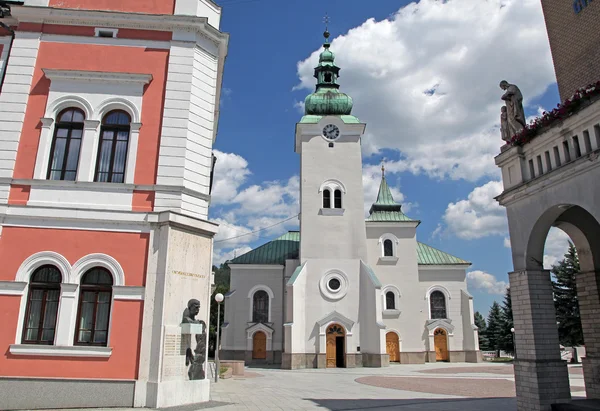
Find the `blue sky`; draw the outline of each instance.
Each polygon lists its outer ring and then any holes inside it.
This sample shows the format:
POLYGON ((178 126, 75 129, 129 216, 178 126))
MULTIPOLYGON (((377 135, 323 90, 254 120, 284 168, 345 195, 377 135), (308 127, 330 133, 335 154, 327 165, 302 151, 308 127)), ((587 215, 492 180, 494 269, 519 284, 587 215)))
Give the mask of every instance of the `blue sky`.
MULTIPOLYGON (((542 108, 554 108, 559 99, 539 0, 489 0, 483 3, 466 0, 408 2, 404 1, 316 0, 220 0, 223 9, 222 30, 230 33, 229 53, 226 61, 219 131, 215 147, 219 156, 211 218, 221 224, 221 231, 216 239, 215 262, 224 261, 298 226, 295 218, 257 234, 224 241, 280 222, 297 213, 299 158, 293 147, 295 125, 301 117, 301 103, 314 86, 312 70, 323 39, 323 16, 328 12, 336 62, 341 68, 341 89, 355 98, 354 114, 368 125, 363 141, 365 198, 366 206, 374 201, 379 181, 379 165, 382 159, 386 161, 388 182, 409 216, 423 220, 417 232, 418 240, 473 262, 469 277, 469 288, 475 299, 475 309, 486 313, 493 300, 502 300, 501 292, 512 269, 504 211, 492 199, 500 192, 500 174, 493 160, 502 144, 497 126, 502 92, 497 85, 502 78, 519 85, 525 96, 526 115, 536 116, 542 108)), ((563 252, 566 237, 559 232, 548 236, 547 263, 557 260, 563 252)))

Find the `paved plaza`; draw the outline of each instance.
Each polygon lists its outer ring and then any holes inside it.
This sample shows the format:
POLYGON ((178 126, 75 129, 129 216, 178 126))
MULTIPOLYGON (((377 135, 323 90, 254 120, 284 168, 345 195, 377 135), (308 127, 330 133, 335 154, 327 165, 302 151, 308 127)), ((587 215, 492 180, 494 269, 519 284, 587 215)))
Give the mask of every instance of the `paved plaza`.
MULTIPOLYGON (((206 404, 176 407, 166 410, 173 411, 191 411, 208 409, 218 411, 245 410, 261 411, 274 410, 333 410, 337 411, 366 410, 387 411, 391 410, 478 411, 516 411, 515 389, 512 365, 498 364, 458 364, 436 363, 438 364, 396 365, 384 368, 282 370, 274 368, 247 368, 244 376, 221 380, 211 386, 211 402, 206 404)), ((569 370, 571 389, 573 397, 585 396, 582 366, 571 366, 569 370)), ((109 411, 121 411, 116 408, 109 411)))

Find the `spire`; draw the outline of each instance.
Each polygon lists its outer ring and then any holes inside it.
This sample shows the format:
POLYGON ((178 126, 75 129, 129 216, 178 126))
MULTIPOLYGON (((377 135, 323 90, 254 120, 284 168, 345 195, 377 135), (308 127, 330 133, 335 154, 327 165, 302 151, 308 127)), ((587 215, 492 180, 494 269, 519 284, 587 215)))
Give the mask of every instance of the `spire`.
POLYGON ((395 202, 385 177, 385 167, 382 161, 382 177, 376 202, 371 207, 367 221, 382 222, 416 221, 409 218, 401 211, 401 205, 395 202))
POLYGON ((330 33, 328 29, 329 18, 326 14, 324 21, 326 25, 324 36, 323 50, 319 56, 319 64, 314 70, 314 76, 317 80, 316 91, 305 98, 305 115, 350 115, 352 110, 353 102, 349 96, 339 91, 339 85, 337 82, 339 76, 340 68, 335 65, 335 55, 330 49, 330 33))

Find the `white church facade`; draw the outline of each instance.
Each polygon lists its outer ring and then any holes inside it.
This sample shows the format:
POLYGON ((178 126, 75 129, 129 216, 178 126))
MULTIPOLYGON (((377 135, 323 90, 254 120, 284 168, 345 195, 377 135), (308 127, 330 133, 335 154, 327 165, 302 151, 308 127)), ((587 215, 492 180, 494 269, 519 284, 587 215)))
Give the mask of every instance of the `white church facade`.
POLYGON ((293 231, 230 261, 231 277, 230 290, 225 299, 225 321, 222 329, 221 358, 256 363, 273 363, 287 369, 338 367, 386 367, 390 362, 417 363, 441 361, 462 362, 480 362, 477 328, 474 324, 473 299, 467 290, 466 271, 471 263, 416 241, 416 230, 420 222, 405 215, 393 199, 383 171, 378 197, 372 207, 368 219, 364 218, 361 141, 366 125, 351 115, 352 99, 339 91, 338 70, 325 32, 326 41, 315 71, 317 90, 305 100, 305 114, 296 127, 295 150, 300 156, 300 231, 293 231))

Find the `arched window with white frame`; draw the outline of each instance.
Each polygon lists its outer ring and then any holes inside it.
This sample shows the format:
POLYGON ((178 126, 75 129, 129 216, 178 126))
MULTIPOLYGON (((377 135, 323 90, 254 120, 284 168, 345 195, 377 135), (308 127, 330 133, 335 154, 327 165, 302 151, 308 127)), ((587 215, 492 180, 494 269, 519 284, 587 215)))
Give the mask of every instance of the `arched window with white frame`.
POLYGON ((339 209, 343 208, 342 207, 342 192, 340 189, 336 189, 334 192, 334 208, 339 209))
POLYGON ((269 297, 268 293, 264 290, 259 290, 254 293, 253 298, 252 322, 259 323, 264 323, 269 322, 269 297))
POLYGON ((400 296, 400 290, 394 285, 390 284, 382 288, 383 304, 383 311, 390 311, 394 312, 399 310, 400 296))
POLYGON ((75 340, 75 345, 90 345, 107 346, 111 311, 113 278, 110 272, 106 269, 102 267, 94 267, 87 271, 82 277, 81 281, 75 340))
POLYGON ((384 256, 386 257, 390 257, 394 256, 393 242, 389 239, 385 239, 383 244, 384 252, 384 256))
POLYGON ((56 327, 61 289, 62 275, 58 268, 53 265, 43 265, 35 270, 32 274, 30 279, 22 338, 22 344, 37 344, 54 345, 56 327))
POLYGON ((73 107, 62 110, 56 118, 56 124, 53 137, 47 174, 47 180, 58 180, 75 181, 76 179, 83 133, 85 116, 83 110, 73 107))
POLYGON ((131 116, 126 112, 122 110, 113 110, 105 115, 102 121, 102 125, 99 143, 95 177, 94 181, 99 182, 106 182, 121 183, 125 182, 126 165, 131 127, 131 116))
POLYGON ((390 233, 386 233, 380 237, 379 242, 381 249, 381 257, 385 258, 388 257, 388 258, 397 257, 397 250, 398 240, 396 236, 390 233))
POLYGON ((327 208, 325 209, 331 208, 331 191, 328 189, 324 189, 323 192, 323 208, 327 208))
POLYGON ((431 319, 447 319, 446 297, 443 292, 439 290, 436 290, 431 292, 429 296, 430 310, 430 315, 431 319))

